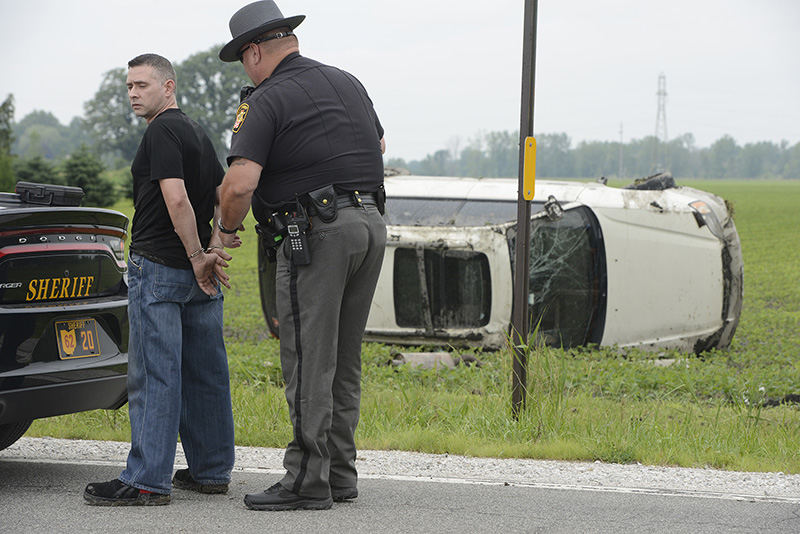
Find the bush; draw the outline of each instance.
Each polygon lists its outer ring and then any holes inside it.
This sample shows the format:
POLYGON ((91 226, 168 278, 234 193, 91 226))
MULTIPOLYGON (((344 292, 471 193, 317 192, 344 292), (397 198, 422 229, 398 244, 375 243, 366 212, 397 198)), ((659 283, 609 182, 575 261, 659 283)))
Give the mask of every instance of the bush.
POLYGON ((0 191, 13 191, 15 182, 14 177, 14 173, 12 163, 12 158, 10 155, 0 154, 0 191))
POLYGON ((28 182, 64 185, 64 179, 58 171, 55 165, 41 156, 33 156, 35 157, 24 159, 15 159, 13 167, 16 181, 24 181, 28 182))
POLYGON ((90 152, 86 146, 82 145, 77 151, 70 155, 63 165, 63 173, 67 185, 81 187, 85 193, 83 204, 87 206, 98 206, 102 207, 109 206, 115 203, 117 199, 117 193, 113 182, 101 175, 104 169, 103 165, 99 158, 90 152))
POLYGON ((102 175, 113 183, 121 199, 122 198, 133 199, 133 180, 129 167, 120 167, 113 170, 106 170, 102 175))

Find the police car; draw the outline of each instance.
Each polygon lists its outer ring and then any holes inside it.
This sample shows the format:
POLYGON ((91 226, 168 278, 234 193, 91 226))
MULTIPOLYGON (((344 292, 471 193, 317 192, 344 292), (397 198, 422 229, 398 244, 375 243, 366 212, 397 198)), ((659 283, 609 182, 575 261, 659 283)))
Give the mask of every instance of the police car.
MULTIPOLYGON (((590 344, 697 352, 729 346, 737 326, 742 304, 743 265, 739 238, 730 212, 723 198, 696 189, 676 186, 670 175, 657 175, 620 189, 593 182, 537 181, 532 206, 528 300, 531 329, 543 343, 568 348, 590 344)), ((511 322, 518 183, 516 179, 395 176, 386 178, 388 236, 385 257, 366 328, 366 340, 398 344, 465 345, 496 349, 506 345, 511 322)), ((262 304, 269 328, 277 336, 280 329, 274 311, 274 270, 262 256, 260 262, 262 304)))
POLYGON ((34 419, 99 408, 116 409, 126 403, 127 353, 128 331, 126 269, 124 249, 128 220, 122 213, 106 209, 78 207, 83 193, 79 188, 19 182, 15 193, 0 193, 0 450, 20 438, 34 419))

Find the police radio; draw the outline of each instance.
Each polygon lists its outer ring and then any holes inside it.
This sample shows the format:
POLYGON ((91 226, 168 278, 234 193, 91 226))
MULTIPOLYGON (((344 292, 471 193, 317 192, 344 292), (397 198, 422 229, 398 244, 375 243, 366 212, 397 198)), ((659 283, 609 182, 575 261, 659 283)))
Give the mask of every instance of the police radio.
POLYGON ((286 244, 292 263, 297 266, 308 265, 311 263, 311 254, 306 233, 309 227, 309 219, 300 205, 298 212, 294 213, 288 218, 286 227, 287 231, 286 244))

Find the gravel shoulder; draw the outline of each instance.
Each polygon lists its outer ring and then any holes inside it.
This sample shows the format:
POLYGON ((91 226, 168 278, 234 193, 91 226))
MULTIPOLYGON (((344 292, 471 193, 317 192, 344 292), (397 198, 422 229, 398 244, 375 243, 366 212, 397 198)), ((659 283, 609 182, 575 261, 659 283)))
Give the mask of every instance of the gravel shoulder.
MULTIPOLYGON (((800 503, 800 475, 777 473, 739 472, 710 469, 680 468, 581 462, 516 459, 481 458, 396 451, 358 451, 357 464, 360 477, 404 480, 461 483, 513 485, 580 490, 679 495, 740 500, 800 503)), ((0 460, 57 462, 125 465, 129 443, 46 438, 24 438, 0 453, 0 460)), ((235 471, 282 474, 283 449, 237 446, 235 471)), ((186 466, 182 450, 178 447, 176 466, 186 466)))

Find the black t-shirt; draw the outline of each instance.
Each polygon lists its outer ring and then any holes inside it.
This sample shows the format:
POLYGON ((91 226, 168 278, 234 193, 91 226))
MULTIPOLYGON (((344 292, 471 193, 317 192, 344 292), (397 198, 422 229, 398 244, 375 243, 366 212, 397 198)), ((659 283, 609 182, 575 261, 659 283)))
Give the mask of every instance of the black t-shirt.
POLYGON ((239 156, 263 165, 261 177, 253 198, 253 212, 257 220, 263 221, 269 208, 294 200, 295 196, 331 184, 339 185, 343 190, 376 191, 383 182, 383 161, 379 144, 384 132, 365 89, 355 77, 341 70, 292 53, 281 62, 269 78, 263 81, 239 107, 233 130, 228 163, 239 156))
POLYGON ((221 183, 224 172, 216 156, 212 143, 200 126, 178 109, 167 109, 149 123, 131 167, 133 179, 134 213, 132 228, 131 250, 153 261, 177 268, 192 269, 184 247, 174 228, 159 185, 159 179, 174 178, 183 179, 189 200, 194 210, 201 245, 207 246, 212 230, 210 222, 214 214, 216 187, 221 183))

